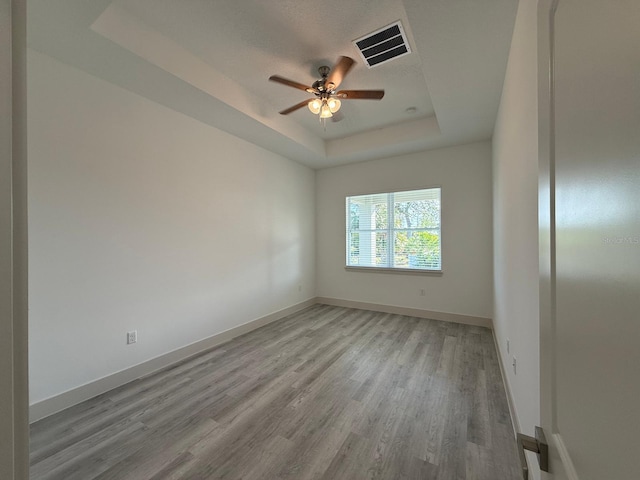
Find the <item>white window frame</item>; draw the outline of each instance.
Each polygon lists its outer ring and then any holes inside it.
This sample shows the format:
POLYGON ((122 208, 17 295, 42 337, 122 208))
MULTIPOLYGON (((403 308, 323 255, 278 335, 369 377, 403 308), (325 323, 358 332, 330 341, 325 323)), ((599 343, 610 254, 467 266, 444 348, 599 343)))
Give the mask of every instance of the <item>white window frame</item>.
MULTIPOLYGON (((392 273, 442 274, 442 243, 442 189, 439 185, 424 188, 372 194, 349 195, 345 197, 346 225, 345 231, 346 235, 345 268, 349 270, 376 271, 392 273), (395 258, 395 234, 399 231, 409 231, 416 232, 427 231, 432 232, 437 231, 440 245, 440 255, 438 268, 413 268, 404 266, 398 267, 393 265, 395 258), (395 227, 395 211, 394 204, 396 195, 425 191, 426 190, 438 190, 440 209, 439 222, 437 227, 425 227, 405 228, 395 227), (356 232, 362 234, 363 230, 372 234, 381 233, 387 233, 386 256, 388 260, 388 265, 351 265, 351 234, 356 232), (350 221, 350 201, 354 198, 370 197, 372 198, 386 196, 387 208, 387 228, 376 228, 351 230, 350 221)), ((368 257, 375 260, 375 255, 368 257)), ((358 257, 361 259, 366 257, 358 257)))

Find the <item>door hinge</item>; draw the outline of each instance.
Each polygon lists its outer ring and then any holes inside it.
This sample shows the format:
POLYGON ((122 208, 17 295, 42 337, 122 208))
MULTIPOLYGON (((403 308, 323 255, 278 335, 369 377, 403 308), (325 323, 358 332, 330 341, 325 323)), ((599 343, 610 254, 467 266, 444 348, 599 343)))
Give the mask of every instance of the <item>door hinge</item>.
POLYGON ((540 471, 549 472, 549 461, 548 444, 543 429, 537 426, 535 428, 535 437, 533 437, 519 433, 517 435, 517 439, 518 451, 524 480, 529 480, 529 470, 525 454, 525 450, 531 451, 537 454, 540 471))

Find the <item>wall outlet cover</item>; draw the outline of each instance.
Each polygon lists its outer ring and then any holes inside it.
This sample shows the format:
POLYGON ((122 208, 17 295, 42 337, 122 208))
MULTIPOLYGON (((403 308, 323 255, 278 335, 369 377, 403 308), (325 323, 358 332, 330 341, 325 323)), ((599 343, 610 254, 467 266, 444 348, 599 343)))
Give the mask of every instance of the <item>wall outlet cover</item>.
POLYGON ((132 344, 137 343, 137 330, 132 331, 128 332, 127 333, 127 344, 132 344))

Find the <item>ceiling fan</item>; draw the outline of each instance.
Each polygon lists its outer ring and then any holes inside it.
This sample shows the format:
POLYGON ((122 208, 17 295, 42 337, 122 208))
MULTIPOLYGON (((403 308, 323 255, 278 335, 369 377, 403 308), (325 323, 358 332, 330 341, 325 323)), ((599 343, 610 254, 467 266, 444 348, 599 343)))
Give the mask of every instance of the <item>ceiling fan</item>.
POLYGON ((336 90, 355 62, 351 57, 341 56, 333 68, 326 66, 321 66, 318 71, 322 78, 316 81, 310 86, 305 85, 276 75, 271 76, 268 80, 279 83, 314 94, 315 97, 301 102, 278 113, 286 115, 300 109, 306 105, 312 113, 319 115, 320 119, 330 118, 340 109, 341 100, 352 99, 362 99, 381 100, 384 95, 384 90, 336 90))

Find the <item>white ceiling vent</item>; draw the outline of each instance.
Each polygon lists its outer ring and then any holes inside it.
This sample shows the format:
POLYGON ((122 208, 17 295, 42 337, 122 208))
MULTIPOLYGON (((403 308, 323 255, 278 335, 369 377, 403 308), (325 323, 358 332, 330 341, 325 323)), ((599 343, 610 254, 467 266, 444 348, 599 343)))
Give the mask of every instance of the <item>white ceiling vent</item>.
POLYGON ((375 31, 365 36, 353 41, 358 49, 366 65, 370 68, 389 61, 395 58, 411 53, 410 46, 403 28, 401 22, 399 21, 375 31))

